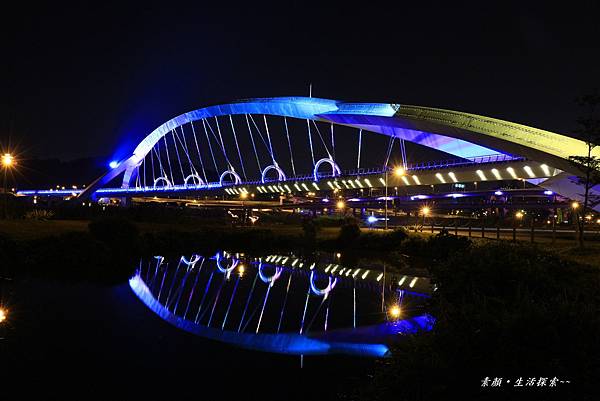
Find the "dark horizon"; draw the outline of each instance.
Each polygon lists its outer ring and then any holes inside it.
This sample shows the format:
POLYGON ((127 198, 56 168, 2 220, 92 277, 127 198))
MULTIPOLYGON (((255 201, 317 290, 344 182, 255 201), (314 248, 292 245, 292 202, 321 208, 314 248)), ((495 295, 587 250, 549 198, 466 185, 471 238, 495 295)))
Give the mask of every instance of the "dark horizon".
POLYGON ((66 160, 93 157, 108 161, 121 158, 154 128, 174 116, 205 105, 252 97, 307 96, 309 83, 313 84, 313 96, 352 101, 388 102, 440 107, 503 119, 565 134, 574 131, 579 110, 574 99, 600 85, 597 73, 599 28, 594 20, 599 6, 591 2, 574 10, 550 6, 540 9, 509 3, 493 10, 455 5, 372 7, 368 10, 293 2, 284 8, 249 6, 201 6, 164 9, 145 3, 143 7, 104 4, 92 10, 82 6, 58 6, 54 4, 31 10, 14 10, 7 25, 7 60, 1 76, 8 94, 2 97, 0 142, 5 148, 9 141, 25 158, 55 158, 66 160))

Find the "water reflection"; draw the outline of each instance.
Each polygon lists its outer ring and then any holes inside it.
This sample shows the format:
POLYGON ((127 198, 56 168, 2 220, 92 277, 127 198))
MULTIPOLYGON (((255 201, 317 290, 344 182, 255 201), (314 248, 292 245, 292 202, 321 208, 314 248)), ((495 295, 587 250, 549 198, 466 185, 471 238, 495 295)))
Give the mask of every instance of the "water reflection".
POLYGON ((180 328, 204 337, 252 349, 289 354, 314 354, 343 353, 376 356, 386 356, 389 343, 398 339, 399 335, 430 329, 434 319, 419 312, 431 289, 428 278, 389 274, 377 270, 352 267, 334 263, 309 262, 290 255, 270 255, 264 258, 254 258, 226 252, 220 252, 210 257, 195 255, 168 260, 161 256, 141 261, 137 273, 130 281, 131 288, 143 302, 163 319, 180 328))

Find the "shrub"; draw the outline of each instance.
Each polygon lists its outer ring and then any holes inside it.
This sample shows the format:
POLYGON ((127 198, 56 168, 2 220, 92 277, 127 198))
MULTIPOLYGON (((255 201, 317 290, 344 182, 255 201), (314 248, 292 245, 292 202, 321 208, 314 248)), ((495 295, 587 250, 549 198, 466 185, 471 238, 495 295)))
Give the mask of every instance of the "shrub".
POLYGON ((54 212, 49 210, 38 209, 34 209, 25 213, 24 217, 26 218, 24 219, 39 220, 46 220, 50 219, 54 216, 54 212))
POLYGON ((353 245, 360 236, 361 232, 359 226, 355 222, 351 222, 343 225, 340 229, 337 240, 339 245, 342 247, 347 247, 353 245))

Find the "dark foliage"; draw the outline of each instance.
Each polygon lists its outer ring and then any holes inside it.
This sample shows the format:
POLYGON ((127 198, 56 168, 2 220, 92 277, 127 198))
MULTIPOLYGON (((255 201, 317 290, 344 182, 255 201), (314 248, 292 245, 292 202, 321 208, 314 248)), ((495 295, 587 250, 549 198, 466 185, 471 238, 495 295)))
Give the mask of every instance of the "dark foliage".
MULTIPOLYGON (((463 399, 512 399, 520 395, 524 399, 546 399, 557 397, 564 399, 592 399, 600 372, 600 343, 596 340, 600 329, 600 275, 597 269, 566 262, 557 257, 534 248, 503 243, 490 243, 480 246, 472 245, 431 266, 438 288, 431 302, 431 313, 438 319, 432 333, 409 338, 398 346, 392 358, 383 362, 368 385, 354 394, 352 398, 375 400, 400 399, 449 399, 455 397, 463 399), (520 393, 509 384, 496 391, 481 388, 481 380, 487 376, 516 380, 520 377, 557 377, 573 382, 558 389, 544 389, 520 393)), ((440 243, 438 238, 428 244, 440 243)))

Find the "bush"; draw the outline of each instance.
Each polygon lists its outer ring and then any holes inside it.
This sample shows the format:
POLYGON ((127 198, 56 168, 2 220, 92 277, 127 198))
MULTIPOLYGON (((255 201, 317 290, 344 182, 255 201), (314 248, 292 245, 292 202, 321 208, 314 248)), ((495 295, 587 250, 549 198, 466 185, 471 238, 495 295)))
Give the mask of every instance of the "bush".
POLYGON ((361 231, 359 226, 355 222, 351 222, 343 225, 340 229, 337 239, 339 246, 344 247, 348 247, 353 245, 361 235, 361 231))
POLYGON ((115 217, 110 217, 90 222, 88 227, 91 235, 94 239, 106 246, 110 260, 109 266, 106 269, 106 277, 125 278, 129 273, 138 260, 141 248, 140 243, 139 231, 133 223, 126 219, 115 217))
MULTIPOLYGON (((511 378, 540 376, 570 380, 570 385, 561 389, 568 392, 572 399, 591 399, 600 373, 600 344, 597 339, 600 328, 600 276, 597 269, 562 260, 558 256, 527 246, 493 242, 482 245, 471 245, 430 265, 437 288, 431 301, 430 313, 438 319, 431 333, 407 338, 394 349, 393 357, 380 365, 370 385, 353 395, 355 399, 381 400, 388 399, 450 399, 456 396, 465 399, 511 399, 516 395, 511 385, 501 387, 502 392, 482 392, 480 382, 485 376, 511 378)), ((549 399, 549 392, 539 392, 527 397, 549 399)), ((441 236, 430 243, 439 245, 448 238, 441 236)), ((559 387, 553 395, 559 396, 561 391, 559 387)))
POLYGON ((38 220, 46 220, 50 219, 54 216, 54 212, 49 210, 38 209, 34 209, 25 213, 24 217, 25 219, 38 220))

